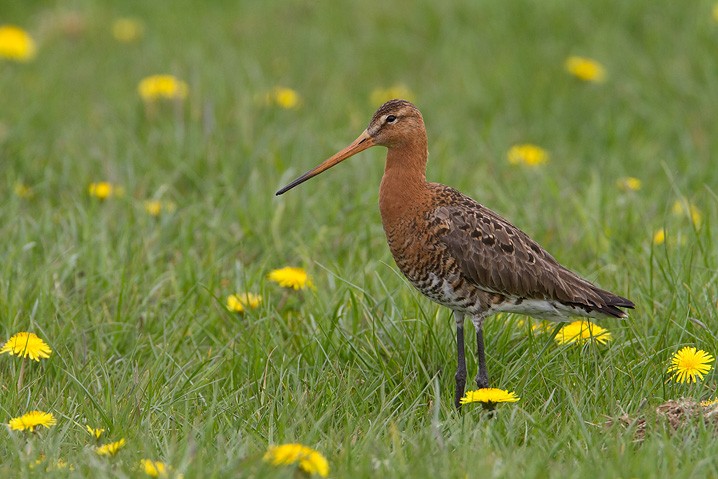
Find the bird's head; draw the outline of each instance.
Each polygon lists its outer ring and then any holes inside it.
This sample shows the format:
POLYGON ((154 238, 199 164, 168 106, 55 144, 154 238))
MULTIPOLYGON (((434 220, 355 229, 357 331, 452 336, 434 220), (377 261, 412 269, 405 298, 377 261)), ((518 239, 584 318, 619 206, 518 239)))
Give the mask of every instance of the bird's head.
POLYGON ((425 127, 422 116, 418 109, 411 103, 405 100, 391 100, 380 107, 373 116, 365 132, 371 137, 375 145, 384 146, 388 148, 399 146, 404 142, 412 138, 417 134, 417 130, 423 131, 425 127))
POLYGON ((418 133, 425 135, 425 129, 422 116, 418 109, 410 102, 396 99, 388 101, 375 112, 367 128, 349 145, 314 168, 310 170, 278 191, 275 195, 280 195, 309 179, 317 175, 356 154, 373 146, 383 146, 389 148, 398 147, 412 138, 418 133))

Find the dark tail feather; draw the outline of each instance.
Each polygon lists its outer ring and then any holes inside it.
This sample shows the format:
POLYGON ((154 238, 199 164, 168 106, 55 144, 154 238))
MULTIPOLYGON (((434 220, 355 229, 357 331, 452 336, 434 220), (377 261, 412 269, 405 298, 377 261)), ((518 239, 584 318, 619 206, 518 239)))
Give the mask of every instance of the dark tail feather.
POLYGON ((627 318, 628 314, 619 308, 635 309, 635 304, 628 299, 619 296, 604 290, 597 289, 597 292, 604 301, 604 305, 596 309, 602 313, 608 315, 619 318, 627 318))

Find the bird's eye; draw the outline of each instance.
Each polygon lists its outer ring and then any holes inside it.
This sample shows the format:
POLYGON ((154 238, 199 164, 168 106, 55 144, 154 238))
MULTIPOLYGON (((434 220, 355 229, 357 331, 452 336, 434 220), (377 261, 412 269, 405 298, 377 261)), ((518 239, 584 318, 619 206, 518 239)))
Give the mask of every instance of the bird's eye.
POLYGON ((394 123, 396 121, 397 117, 393 115, 390 115, 386 117, 386 122, 389 123, 394 123))

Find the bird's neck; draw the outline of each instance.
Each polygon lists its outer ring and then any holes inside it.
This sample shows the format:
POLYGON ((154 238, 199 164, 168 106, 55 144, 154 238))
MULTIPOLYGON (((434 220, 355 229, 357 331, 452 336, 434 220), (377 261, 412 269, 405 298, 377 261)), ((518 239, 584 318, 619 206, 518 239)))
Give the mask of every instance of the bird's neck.
POLYGON ((426 195, 427 187, 425 172, 428 154, 426 136, 419 135, 414 141, 391 147, 388 150, 385 169, 379 192, 379 204, 383 222, 386 227, 395 222, 419 214, 422 203, 422 198, 426 195))

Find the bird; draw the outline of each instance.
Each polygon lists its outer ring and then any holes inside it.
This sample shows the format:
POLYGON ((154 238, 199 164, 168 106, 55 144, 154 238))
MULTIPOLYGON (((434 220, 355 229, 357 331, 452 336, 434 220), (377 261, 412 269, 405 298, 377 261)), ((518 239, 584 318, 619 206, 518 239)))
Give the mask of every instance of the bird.
POLYGON ((464 337, 464 319, 469 316, 475 328, 478 371, 474 381, 479 389, 489 387, 483 332, 484 319, 499 312, 523 314, 539 319, 562 322, 574 316, 592 318, 628 318, 626 309, 635 309, 634 303, 630 300, 600 288, 563 266, 527 234, 493 211, 453 188, 426 180, 428 142, 424 119, 418 108, 409 101, 394 99, 383 104, 374 114, 367 128, 349 145, 276 192, 280 195, 360 152, 374 146, 387 147, 385 167, 379 190, 379 209, 389 248, 400 271, 416 289, 431 300, 452 310, 456 326, 457 368, 455 376, 455 407, 460 409, 467 376, 464 337))

